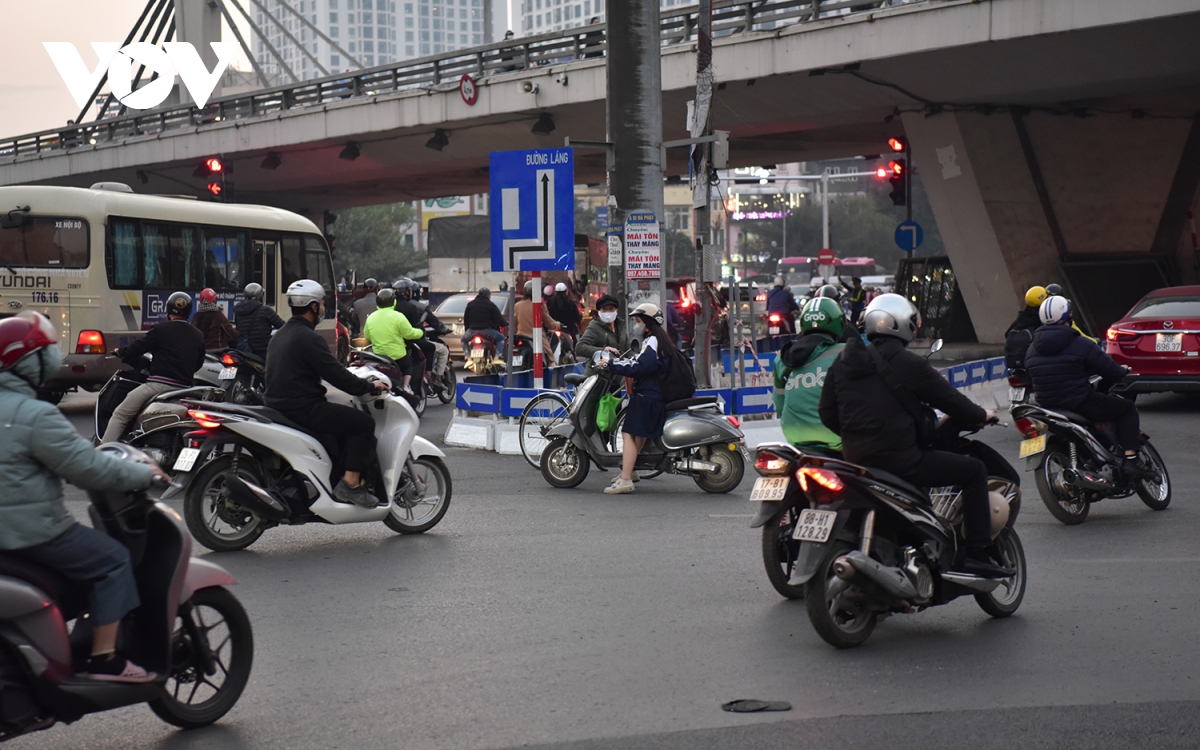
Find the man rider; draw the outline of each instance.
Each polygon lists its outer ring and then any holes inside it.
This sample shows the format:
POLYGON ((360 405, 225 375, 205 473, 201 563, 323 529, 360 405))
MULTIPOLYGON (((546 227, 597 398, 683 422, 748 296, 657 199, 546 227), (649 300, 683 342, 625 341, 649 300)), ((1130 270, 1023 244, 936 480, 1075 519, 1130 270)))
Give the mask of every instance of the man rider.
POLYGON ((415 367, 415 359, 409 352, 405 342, 420 340, 423 336, 423 331, 412 326, 407 317, 396 308, 396 293, 394 289, 383 288, 379 291, 377 297, 378 306, 376 311, 369 316, 363 330, 363 336, 371 346, 373 352, 392 359, 403 374, 403 389, 411 391, 410 381, 414 375, 419 378, 423 377, 423 367, 415 367))
POLYGON ((785 280, 783 276, 776 276, 775 285, 767 294, 766 305, 768 315, 775 314, 780 315, 780 334, 790 334, 794 331, 792 313, 799 311, 799 307, 790 290, 785 285, 785 280))
MULTIPOLYGON (((424 324, 428 323, 433 330, 442 335, 449 331, 425 304, 418 304, 414 301, 420 290, 420 286, 406 276, 392 284, 396 294, 395 309, 404 315, 413 327, 419 331, 424 331, 424 324)), ((445 344, 423 337, 415 341, 416 345, 423 353, 427 362, 426 367, 432 367, 432 372, 436 377, 435 386, 440 388, 440 380, 448 363, 449 351, 445 344)))
POLYGON ((921 357, 905 349, 922 323, 916 307, 900 294, 882 294, 865 307, 864 326, 870 345, 857 337, 850 339, 826 376, 819 408, 821 420, 829 429, 841 436, 846 460, 888 471, 920 487, 962 486, 965 544, 965 557, 959 564, 963 572, 990 577, 1007 577, 1014 573, 993 563, 987 551, 992 543, 987 467, 976 458, 933 448, 931 406, 949 415, 957 425, 976 427, 994 419, 994 413, 971 402, 921 357))
POLYGON ((579 358, 586 363, 585 373, 589 376, 596 373, 591 360, 598 351, 610 350, 618 356, 629 348, 629 342, 626 324, 618 315, 619 304, 616 298, 608 294, 602 294, 596 302, 596 317, 591 320, 576 344, 576 352, 579 358))
POLYGON ((356 334, 360 335, 366 320, 377 308, 377 295, 378 281, 373 278, 368 278, 363 283, 364 295, 353 302, 352 315, 352 320, 356 334))
MULTIPOLYGON (((533 334, 533 294, 535 281, 531 280, 524 285, 524 297, 514 305, 515 335, 531 339, 533 334)), ((554 329, 560 328, 560 323, 548 313, 546 302, 542 301, 542 325, 554 329)))
POLYGON ((273 331, 282 327, 285 323, 273 308, 264 304, 265 290, 259 283, 249 283, 244 290, 244 298, 234 306, 234 323, 239 335, 238 349, 247 350, 261 358, 265 358, 273 331))
POLYGON ((804 306, 799 319, 800 338, 785 342, 774 364, 774 387, 773 398, 776 412, 780 417, 782 432, 789 443, 832 451, 841 451, 842 440, 821 422, 818 409, 826 376, 833 362, 845 347, 840 342, 843 331, 843 311, 833 299, 815 298, 804 306))
POLYGON ((1026 353, 1031 342, 1034 331, 1042 325, 1039 316, 1039 308, 1048 295, 1046 289, 1040 286, 1032 286, 1025 294, 1025 306, 1006 332, 1004 353, 1006 366, 1009 370, 1024 369, 1026 353))
POLYGON ((552 316, 561 323, 563 330, 574 336, 578 336, 582 322, 582 316, 578 304, 567 294, 567 284, 560 282, 554 286, 554 294, 547 299, 546 307, 552 316))
POLYGON ((1039 405, 1051 409, 1063 409, 1075 412, 1095 422, 1115 422, 1118 439, 1124 451, 1124 466, 1136 474, 1149 477, 1156 473, 1140 454, 1142 446, 1138 412, 1133 401, 1099 392, 1090 385, 1091 375, 1101 375, 1102 388, 1122 380, 1127 371, 1070 325, 1072 312, 1071 302, 1063 296, 1049 296, 1039 307, 1039 316, 1043 325, 1034 332, 1032 342, 1025 356, 1025 364, 1039 405))
POLYGON ((506 339, 501 330, 505 325, 502 313, 490 299, 491 293, 489 289, 485 287, 479 290, 477 297, 468 302, 463 316, 464 334, 461 341, 464 357, 468 356, 469 352, 468 340, 472 337, 478 335, 488 338, 494 342, 498 354, 503 352, 506 339))
POLYGON ((290 284, 285 295, 293 315, 271 340, 267 355, 265 405, 279 411, 290 420, 318 434, 328 434, 344 439, 344 475, 332 492, 336 500, 369 508, 377 507, 378 502, 360 482, 362 472, 370 468, 376 450, 375 422, 371 415, 352 407, 328 403, 322 380, 353 396, 385 391, 388 387, 381 381, 372 382, 355 376, 338 363, 327 343, 315 329, 325 314, 325 291, 320 283, 305 278, 290 284))
POLYGON ((203 365, 205 354, 204 335, 187 321, 193 305, 191 297, 183 292, 174 292, 166 301, 168 320, 154 325, 146 334, 129 345, 113 352, 119 358, 128 363, 148 353, 154 357, 149 367, 149 377, 145 383, 131 391, 112 413, 100 442, 114 442, 119 440, 130 423, 146 403, 159 394, 169 391, 192 386, 194 373, 203 365))

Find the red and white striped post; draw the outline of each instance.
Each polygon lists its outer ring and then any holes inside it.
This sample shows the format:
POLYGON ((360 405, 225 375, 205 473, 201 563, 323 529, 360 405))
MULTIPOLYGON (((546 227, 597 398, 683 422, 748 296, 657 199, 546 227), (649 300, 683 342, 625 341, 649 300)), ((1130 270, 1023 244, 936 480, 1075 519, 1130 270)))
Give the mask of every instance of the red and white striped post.
POLYGON ((540 271, 533 271, 533 293, 532 298, 533 306, 532 310, 533 316, 532 326, 535 387, 540 388, 543 375, 542 352, 542 290, 540 281, 541 275, 540 271))

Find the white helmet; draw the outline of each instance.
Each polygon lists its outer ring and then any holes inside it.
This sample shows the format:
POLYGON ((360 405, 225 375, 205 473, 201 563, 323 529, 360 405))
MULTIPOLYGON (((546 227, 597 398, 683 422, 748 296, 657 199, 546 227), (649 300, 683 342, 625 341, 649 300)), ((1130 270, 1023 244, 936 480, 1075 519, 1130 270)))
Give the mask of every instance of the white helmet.
POLYGON ((554 287, 556 292, 565 292, 567 288, 565 283, 559 282, 554 287))
POLYGON ((657 322, 660 326, 665 325, 665 320, 661 310, 655 305, 649 302, 640 304, 629 313, 629 317, 640 316, 650 318, 657 322))
POLYGON ((914 304, 900 294, 889 293, 876 296, 864 309, 863 320, 864 332, 869 339, 875 336, 889 336, 897 338, 907 343, 912 341, 922 323, 920 314, 914 304))
POLYGON ((1042 302, 1039 308, 1039 320, 1045 325, 1066 323, 1071 319, 1072 306, 1070 300, 1062 296, 1049 296, 1042 302))
POLYGON ((289 307, 294 308, 304 308, 312 303, 324 300, 326 295, 324 287, 319 283, 310 279, 302 279, 291 283, 286 292, 286 296, 289 307))

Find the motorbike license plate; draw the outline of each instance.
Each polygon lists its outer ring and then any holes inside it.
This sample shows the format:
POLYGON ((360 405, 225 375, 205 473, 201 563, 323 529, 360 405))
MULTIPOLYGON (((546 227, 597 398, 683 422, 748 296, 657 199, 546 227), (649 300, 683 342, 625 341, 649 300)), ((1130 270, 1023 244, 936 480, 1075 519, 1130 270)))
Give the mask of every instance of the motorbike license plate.
POLYGON ((219 374, 219 380, 228 380, 235 379, 237 375, 237 367, 223 367, 219 374))
POLYGON ((514 367, 518 367, 523 365, 523 355, 514 355, 512 359, 512 363, 514 367))
POLYGON ((791 477, 784 477, 761 477, 757 479, 750 496, 750 502, 773 502, 783 500, 791 477))
POLYGON ((1009 391, 1010 395, 1010 402, 1017 403, 1024 401, 1026 391, 1025 387, 1010 387, 1009 391))
POLYGON ((180 453, 173 466, 173 471, 183 472, 187 472, 191 471, 200 454, 200 449, 194 448, 184 448, 180 453))
POLYGON ((1046 447, 1047 435, 1040 435, 1020 442, 1019 449, 1019 458, 1025 458, 1043 452, 1046 447))
POLYGON ((1160 333, 1156 335, 1155 348, 1155 352, 1182 352, 1182 333, 1160 333))
POLYGON ((780 331, 780 326, 769 326, 769 335, 778 335, 780 331))
POLYGON ((797 541, 820 543, 828 541, 835 524, 837 513, 832 511, 806 509, 801 511, 793 536, 797 541))
POLYGON ((484 350, 481 348, 471 349, 471 358, 484 358, 484 350))

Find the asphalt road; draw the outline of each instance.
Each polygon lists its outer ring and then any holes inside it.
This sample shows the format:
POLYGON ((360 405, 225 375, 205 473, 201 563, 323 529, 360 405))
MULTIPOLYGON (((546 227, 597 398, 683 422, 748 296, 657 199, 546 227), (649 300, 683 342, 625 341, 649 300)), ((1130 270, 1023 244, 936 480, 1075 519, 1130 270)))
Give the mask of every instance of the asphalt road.
MULTIPOLYGON (((15 741, 13 748, 187 748, 610 748, 877 747, 904 748, 1194 748, 1200 745, 1200 616, 1196 444, 1199 398, 1165 395, 1142 399, 1143 424, 1171 470, 1174 485, 1171 509, 1155 514, 1135 498, 1101 502, 1083 526, 1064 528, 1043 508, 1029 473, 1019 523, 1031 576, 1022 609, 1010 620, 991 620, 969 598, 915 615, 891 617, 858 650, 834 651, 813 632, 801 602, 783 601, 762 573, 758 532, 748 529, 750 477, 731 495, 707 496, 685 478, 665 477, 640 483, 634 495, 608 497, 599 492, 612 475, 596 472, 577 490, 553 490, 521 458, 447 448, 455 495, 445 521, 426 535, 402 538, 380 525, 273 529, 246 552, 202 555, 230 569, 254 625, 257 650, 253 676, 239 704, 217 727, 178 733, 140 706, 95 716, 15 741), (790 701, 795 709, 787 713, 729 714, 718 706, 737 697, 790 701)), ((1015 459, 1017 433, 998 426, 983 438, 1015 459)), ((440 440, 450 408, 430 406, 422 432, 440 440)), ((84 514, 82 494, 71 490, 72 511, 84 514)))

